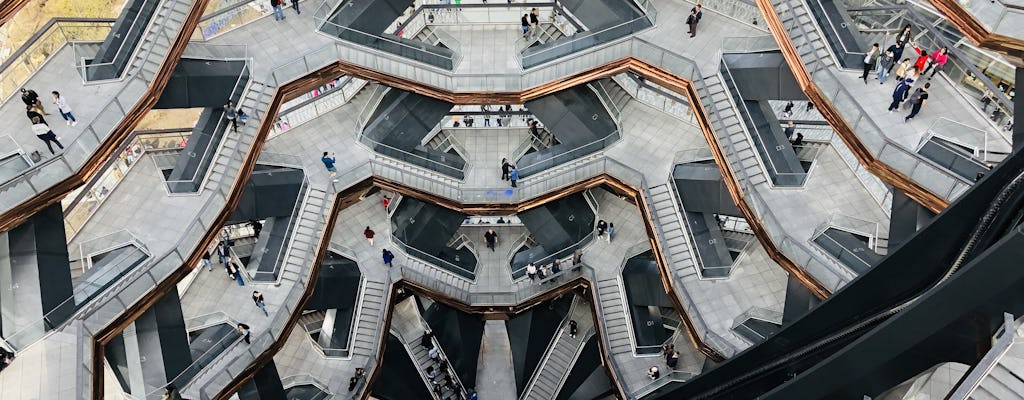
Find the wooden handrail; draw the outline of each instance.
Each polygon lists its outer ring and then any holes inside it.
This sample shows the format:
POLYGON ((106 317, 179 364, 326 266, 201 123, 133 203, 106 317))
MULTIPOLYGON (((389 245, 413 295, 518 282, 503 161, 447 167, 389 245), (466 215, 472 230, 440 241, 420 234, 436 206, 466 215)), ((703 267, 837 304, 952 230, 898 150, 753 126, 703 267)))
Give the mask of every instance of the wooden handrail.
POLYGON ((886 183, 902 191, 909 197, 933 212, 938 213, 947 207, 949 202, 911 179, 906 175, 878 159, 859 138, 851 125, 847 123, 838 110, 814 82, 774 9, 770 0, 755 0, 758 7, 764 17, 770 32, 778 43, 782 54, 801 89, 828 122, 858 161, 870 172, 886 183))
POLYGON ((1017 38, 992 32, 973 16, 970 10, 965 9, 957 0, 928 0, 928 2, 940 12, 962 33, 976 45, 983 48, 1005 53, 1016 58, 1024 58, 1024 38, 1017 38))
POLYGON ((2 26, 8 22, 23 6, 27 4, 31 0, 7 0, 0 2, 0 26, 2 26))

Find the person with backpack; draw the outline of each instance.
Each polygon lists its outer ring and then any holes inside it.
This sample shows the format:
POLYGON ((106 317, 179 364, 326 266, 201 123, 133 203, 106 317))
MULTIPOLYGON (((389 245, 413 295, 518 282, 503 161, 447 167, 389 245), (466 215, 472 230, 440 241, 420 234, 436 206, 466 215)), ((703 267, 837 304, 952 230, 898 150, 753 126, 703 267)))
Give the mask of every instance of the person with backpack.
POLYGON ((276 21, 284 20, 285 18, 283 13, 282 4, 283 0, 269 0, 273 10, 273 14, 276 21))
POLYGON ((930 87, 930 83, 926 83, 922 88, 918 88, 910 98, 911 99, 907 102, 912 106, 911 113, 905 117, 904 122, 907 123, 911 119, 917 115, 926 104, 926 101, 929 96, 928 90, 930 87))
POLYGON ((878 43, 874 43, 864 54, 865 54, 863 61, 863 73, 861 77, 866 85, 867 83, 867 79, 869 74, 871 70, 875 65, 879 57, 879 48, 878 43))

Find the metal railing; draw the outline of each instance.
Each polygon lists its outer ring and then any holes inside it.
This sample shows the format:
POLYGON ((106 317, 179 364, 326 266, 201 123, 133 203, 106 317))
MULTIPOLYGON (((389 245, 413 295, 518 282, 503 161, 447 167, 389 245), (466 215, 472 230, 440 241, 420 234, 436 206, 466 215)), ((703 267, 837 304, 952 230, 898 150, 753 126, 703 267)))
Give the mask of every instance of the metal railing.
POLYGON ((754 3, 742 0, 701 0, 700 2, 704 9, 708 9, 713 10, 747 24, 756 26, 766 31, 767 26, 762 15, 754 3))
POLYGON ((1008 313, 1004 313, 1004 319, 1003 323, 993 336, 992 345, 989 350, 957 385, 951 395, 947 396, 948 399, 968 399, 1009 350, 1016 340, 1016 325, 1013 315, 1008 313))
POLYGON ((993 134, 989 131, 976 128, 945 117, 938 117, 928 129, 928 135, 924 136, 917 146, 918 150, 931 136, 937 136, 948 141, 954 141, 963 146, 973 149, 971 156, 979 159, 978 164, 987 167, 983 163, 990 162, 1000 162, 1012 151, 1012 143, 1005 141, 1005 136, 993 134), (978 138, 983 138, 982 144, 968 142, 978 138), (992 155, 998 155, 998 160, 992 155), (965 136, 964 132, 968 132, 965 136))
POLYGON ((171 149, 181 149, 191 134, 191 130, 187 128, 182 129, 149 131, 134 131, 126 143, 121 146, 115 156, 109 159, 99 173, 84 186, 73 191, 63 199, 65 233, 68 240, 72 241, 77 234, 108 197, 109 193, 114 191, 141 158, 150 152, 171 149))
MULTIPOLYGON (((189 152, 188 156, 198 163, 196 170, 192 172, 192 176, 174 180, 165 179, 164 183, 168 193, 193 193, 200 190, 202 180, 206 178, 212 169, 214 153, 219 151, 224 140, 230 133, 230 122, 221 111, 215 111, 211 113, 219 119, 210 134, 214 137, 221 131, 221 141, 215 143, 212 139, 208 142, 200 155, 194 152, 189 152)), ((247 82, 252 80, 250 73, 251 60, 247 60, 245 65, 238 77, 228 98, 239 100, 234 101, 240 104, 244 94, 249 86, 247 82), (243 81, 243 78, 248 78, 248 81, 243 81)))
POLYGON ((1021 33, 1019 28, 1024 25, 1024 9, 1018 4, 1013 4, 1003 0, 962 0, 957 2, 964 6, 965 10, 970 12, 971 16, 987 27, 991 32, 995 33, 1019 38, 1021 33), (995 7, 1000 7, 997 12, 992 12, 995 7))
POLYGON ((756 149, 756 154, 761 161, 760 163, 766 170, 770 182, 778 186, 803 186, 808 175, 807 171, 795 172, 781 172, 768 152, 773 150, 779 153, 788 143, 784 143, 771 147, 767 146, 763 140, 763 135, 768 135, 772 133, 763 133, 757 128, 757 124, 753 119, 752 115, 743 100, 730 69, 723 59, 719 69, 724 79, 723 84, 736 105, 741 116, 741 120, 745 123, 752 146, 756 149))
MULTIPOLYGON (((80 47, 75 47, 75 68, 79 70, 83 83, 121 78, 128 69, 131 64, 130 60, 125 59, 121 62, 117 61, 126 57, 130 57, 133 53, 146 51, 148 57, 156 43, 160 43, 161 38, 169 45, 173 42, 173 38, 167 36, 165 30, 171 17, 161 14, 163 9, 172 10, 181 0, 166 0, 166 4, 161 0, 142 0, 146 3, 151 2, 157 3, 148 19, 141 10, 147 8, 145 4, 140 6, 140 10, 132 21, 130 26, 121 34, 115 35, 113 39, 120 39, 117 50, 108 62, 93 63, 96 54, 89 51, 83 53, 79 52, 80 47), (119 68, 111 77, 93 78, 101 70, 115 67, 119 68), (143 37, 147 34, 160 35, 153 38, 148 50, 142 50, 140 45, 144 41, 143 37), (138 26, 138 38, 133 40, 133 34, 136 30, 138 26), (123 62, 124 66, 117 66, 123 62), (123 55, 125 51, 127 55, 123 55)), ((112 39, 108 35, 107 40, 112 39)))
POLYGON ((67 43, 78 41, 99 41, 108 35, 113 24, 116 20, 112 18, 52 18, 24 43, 0 64, 0 100, 5 102, 18 92, 19 88, 44 64, 67 43))
POLYGON ((572 55, 595 46, 616 41, 636 34, 654 26, 656 15, 654 8, 647 0, 642 0, 637 3, 645 4, 649 14, 639 16, 627 21, 603 29, 599 31, 589 31, 578 33, 566 39, 535 47, 529 47, 523 51, 521 63, 524 69, 530 69, 560 58, 572 55))

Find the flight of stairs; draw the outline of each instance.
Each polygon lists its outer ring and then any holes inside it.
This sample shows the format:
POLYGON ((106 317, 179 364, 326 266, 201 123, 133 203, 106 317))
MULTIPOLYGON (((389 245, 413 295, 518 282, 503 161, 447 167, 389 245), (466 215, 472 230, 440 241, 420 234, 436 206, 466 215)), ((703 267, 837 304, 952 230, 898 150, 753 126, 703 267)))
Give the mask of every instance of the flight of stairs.
POLYGON ((648 193, 649 204, 658 229, 657 232, 661 234, 660 240, 668 258, 674 276, 682 281, 687 281, 699 277, 697 270, 700 266, 695 265, 688 242, 686 229, 683 225, 682 217, 678 208, 673 186, 667 183, 649 188, 648 193))
POLYGON ((828 68, 837 65, 826 47, 828 46, 817 27, 815 18, 809 12, 802 0, 772 0, 773 7, 779 18, 791 41, 798 52, 805 65, 811 65, 815 63, 821 63, 828 68))
POLYGON ((767 182, 765 174, 758 161, 755 149, 752 148, 746 132, 743 127, 743 123, 731 101, 720 74, 716 74, 704 78, 699 81, 698 88, 702 104, 708 112, 718 141, 736 176, 744 184, 756 185, 767 182))
POLYGON ((416 258, 406 255, 399 260, 396 260, 396 264, 401 261, 404 274, 403 278, 407 279, 433 289, 449 296, 460 299, 465 299, 470 289, 472 282, 465 278, 456 275, 441 268, 416 258))
POLYGON ((553 342, 542 362, 537 368, 530 383, 524 390, 520 398, 524 400, 546 400, 556 398, 564 382, 581 351, 583 346, 592 334, 593 320, 588 305, 583 298, 577 298, 571 311, 571 319, 577 321, 577 334, 575 338, 569 336, 568 319, 559 329, 557 338, 553 342))
POLYGON ((629 320, 626 313, 626 300, 622 295, 619 289, 617 277, 598 280, 596 289, 599 301, 599 305, 602 311, 605 333, 608 338, 610 347, 609 351, 611 356, 633 352, 633 346, 630 337, 629 320))
MULTIPOLYGON (((452 372, 452 367, 450 366, 444 370, 440 370, 434 381, 440 383, 442 387, 441 396, 437 396, 433 389, 433 385, 426 374, 426 368, 432 365, 435 369, 439 369, 439 363, 435 362, 429 358, 429 349, 420 345, 421 335, 409 340, 412 342, 405 344, 424 381, 428 383, 427 388, 431 393, 435 400, 456 399, 462 398, 462 393, 466 391, 461 387, 460 382, 456 375, 451 377, 454 384, 454 388, 446 388, 444 384, 444 377, 450 372, 452 372)), ((443 349, 434 338, 433 345, 437 347, 443 359, 448 359, 443 349)))
POLYGON ((150 81, 162 64, 171 42, 181 29, 183 23, 194 2, 179 0, 165 0, 156 11, 153 18, 155 23, 151 24, 140 44, 140 49, 128 70, 129 74, 140 73, 145 81, 150 81))
POLYGON ((240 106, 250 116, 246 125, 239 127, 238 132, 227 132, 214 158, 213 164, 208 173, 209 178, 204 185, 205 190, 215 190, 221 186, 225 178, 234 179, 238 174, 244 155, 253 145, 260 123, 257 117, 257 111, 261 116, 269 106, 269 101, 274 92, 275 88, 257 81, 251 81, 239 102, 240 106))
POLYGON ((608 110, 619 115, 632 98, 629 92, 624 89, 617 81, 610 78, 606 78, 596 81, 592 84, 608 95, 609 106, 614 107, 614 110, 608 110))
POLYGON ((359 304, 355 327, 355 332, 350 341, 349 346, 350 356, 370 357, 377 350, 377 344, 380 343, 379 332, 382 326, 381 322, 384 316, 384 311, 387 301, 389 288, 385 282, 367 279, 364 284, 361 304, 359 304))
POLYGON ((516 46, 517 52, 521 52, 528 48, 537 44, 542 44, 557 40, 566 36, 555 24, 548 22, 541 22, 540 32, 532 32, 526 37, 520 37, 516 42, 516 46))
POLYGON ((974 400, 1024 400, 1024 345, 1014 343, 980 382, 977 388, 972 392, 968 398, 974 400))
POLYGON ((305 285, 299 284, 310 267, 319 242, 319 235, 322 231, 326 223, 325 217, 331 200, 326 192, 320 189, 309 188, 303 206, 295 222, 285 259, 281 261, 281 282, 295 282, 298 289, 292 290, 300 290, 305 285))

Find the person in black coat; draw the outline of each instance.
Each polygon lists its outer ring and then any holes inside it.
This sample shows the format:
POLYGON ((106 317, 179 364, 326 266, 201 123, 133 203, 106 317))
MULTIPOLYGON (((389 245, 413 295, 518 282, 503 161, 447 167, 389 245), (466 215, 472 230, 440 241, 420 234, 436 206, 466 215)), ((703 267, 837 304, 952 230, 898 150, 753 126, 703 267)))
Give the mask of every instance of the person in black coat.
POLYGON ((693 9, 692 7, 690 14, 687 18, 686 23, 689 27, 690 38, 696 37, 697 26, 701 19, 702 15, 701 5, 697 4, 693 9))

